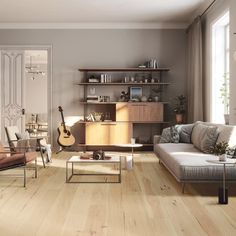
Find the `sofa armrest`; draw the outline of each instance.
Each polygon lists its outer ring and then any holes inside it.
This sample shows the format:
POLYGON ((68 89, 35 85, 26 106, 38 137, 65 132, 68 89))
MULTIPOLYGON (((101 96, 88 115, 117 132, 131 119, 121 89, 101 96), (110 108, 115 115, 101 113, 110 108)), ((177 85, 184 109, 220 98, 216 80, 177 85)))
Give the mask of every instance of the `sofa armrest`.
POLYGON ((161 138, 161 135, 154 135, 153 139, 153 143, 154 145, 159 143, 161 138))

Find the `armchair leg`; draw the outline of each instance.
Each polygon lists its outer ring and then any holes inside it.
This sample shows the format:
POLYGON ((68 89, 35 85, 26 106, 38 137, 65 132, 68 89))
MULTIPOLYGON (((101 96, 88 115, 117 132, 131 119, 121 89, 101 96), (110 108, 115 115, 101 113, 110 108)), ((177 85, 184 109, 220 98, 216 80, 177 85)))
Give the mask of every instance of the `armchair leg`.
POLYGON ((185 187, 185 183, 182 183, 182 193, 184 194, 185 187))
POLYGON ((37 162, 37 157, 35 160, 35 177, 36 179, 38 175, 37 162))
POLYGON ((44 169, 45 167, 45 163, 43 153, 41 147, 40 148, 40 152, 43 164, 44 169))
POLYGON ((24 187, 26 187, 26 164, 23 168, 24 174, 24 187))

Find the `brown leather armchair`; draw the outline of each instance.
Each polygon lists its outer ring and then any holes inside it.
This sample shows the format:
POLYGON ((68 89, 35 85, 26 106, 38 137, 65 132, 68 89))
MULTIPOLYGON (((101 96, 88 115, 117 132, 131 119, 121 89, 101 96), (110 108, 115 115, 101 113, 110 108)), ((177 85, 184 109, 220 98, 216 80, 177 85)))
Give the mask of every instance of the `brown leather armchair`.
POLYGON ((25 188, 26 184, 26 165, 31 162, 34 161, 35 163, 34 167, 35 173, 35 178, 37 178, 37 155, 39 155, 35 152, 13 152, 8 149, 4 148, 1 142, 0 143, 0 171, 2 171, 20 167, 23 167, 23 171, 24 185, 25 188))

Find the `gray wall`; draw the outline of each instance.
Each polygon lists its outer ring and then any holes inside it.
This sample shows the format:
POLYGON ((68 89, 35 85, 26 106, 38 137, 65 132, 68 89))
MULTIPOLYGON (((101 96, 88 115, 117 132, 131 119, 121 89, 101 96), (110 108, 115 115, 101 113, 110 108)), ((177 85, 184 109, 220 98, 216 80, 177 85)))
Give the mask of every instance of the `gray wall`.
POLYGON ((82 79, 82 74, 76 69, 85 67, 134 67, 143 62, 151 58, 157 58, 161 67, 170 67, 171 69, 166 79, 174 83, 168 89, 168 96, 170 100, 177 95, 185 93, 186 85, 186 37, 185 30, 127 30, 38 30, 21 30, 0 30, 0 44, 5 45, 13 44, 14 45, 53 45, 53 110, 54 132, 54 140, 56 140, 56 127, 60 120, 60 116, 57 110, 58 105, 62 106, 66 115, 81 115, 83 110, 81 106, 77 103, 82 95, 83 89, 74 84, 78 82, 82 79))

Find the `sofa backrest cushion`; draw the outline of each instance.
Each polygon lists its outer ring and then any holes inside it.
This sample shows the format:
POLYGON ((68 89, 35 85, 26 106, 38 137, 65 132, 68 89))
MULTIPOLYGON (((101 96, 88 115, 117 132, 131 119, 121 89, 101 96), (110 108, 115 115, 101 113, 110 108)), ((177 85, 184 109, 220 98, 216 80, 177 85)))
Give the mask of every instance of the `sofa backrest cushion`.
POLYGON ((179 134, 176 128, 174 127, 176 126, 173 126, 163 129, 162 134, 160 139, 160 143, 179 143, 179 134))
POLYGON ((228 143, 230 148, 232 148, 236 146, 236 126, 224 125, 218 125, 219 129, 220 132, 216 143, 218 143, 223 142, 223 141, 228 143))
POLYGON ((214 126, 218 127, 219 131, 219 135, 216 142, 217 144, 221 142, 226 142, 228 143, 230 148, 235 148, 236 146, 236 126, 231 125, 217 124, 212 123, 208 122, 203 122, 199 121, 195 123, 195 125, 199 124, 203 124, 209 126, 214 126))
POLYGON ((219 129, 217 126, 213 125, 212 126, 197 122, 194 126, 193 129, 191 137, 192 142, 194 146, 200 150, 205 153, 210 153, 211 151, 214 147, 216 143, 219 133, 219 129))
POLYGON ((179 142, 182 143, 191 143, 191 138, 192 130, 194 126, 194 124, 184 124, 182 125, 177 125, 175 126, 179 134, 179 142))

